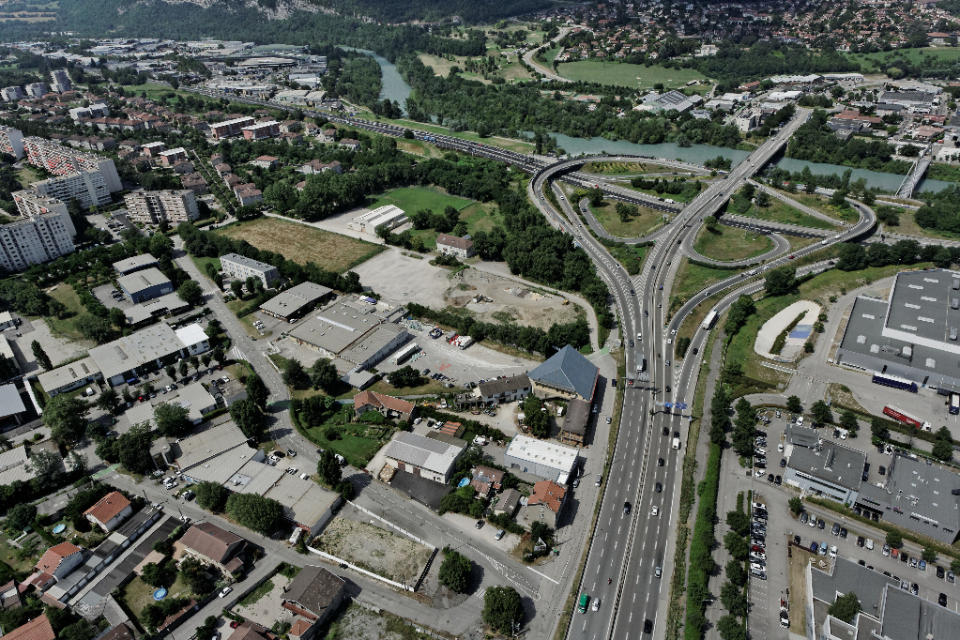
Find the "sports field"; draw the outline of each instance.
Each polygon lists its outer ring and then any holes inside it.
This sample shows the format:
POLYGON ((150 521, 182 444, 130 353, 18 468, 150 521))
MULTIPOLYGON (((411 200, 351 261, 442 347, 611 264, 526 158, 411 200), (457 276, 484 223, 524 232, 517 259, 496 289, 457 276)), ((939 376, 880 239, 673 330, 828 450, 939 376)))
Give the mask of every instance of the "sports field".
POLYGON ((661 83, 667 88, 681 87, 693 80, 701 80, 706 77, 694 69, 670 69, 659 66, 649 66, 591 60, 563 63, 557 66, 559 74, 573 80, 634 88, 652 89, 655 84, 661 83))
POLYGON ((449 195, 437 189, 413 187, 407 187, 389 191, 382 195, 377 196, 377 200, 367 207, 371 209, 387 205, 395 205, 409 214, 422 209, 429 209, 440 214, 447 206, 452 206, 459 211, 471 203, 471 200, 449 195))

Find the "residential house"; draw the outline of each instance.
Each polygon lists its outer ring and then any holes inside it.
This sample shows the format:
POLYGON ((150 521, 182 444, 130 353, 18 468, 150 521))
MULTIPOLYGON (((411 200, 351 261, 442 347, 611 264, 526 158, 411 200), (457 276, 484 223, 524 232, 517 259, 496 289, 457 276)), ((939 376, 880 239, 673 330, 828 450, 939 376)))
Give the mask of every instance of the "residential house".
POLYGON ((485 466, 479 465, 473 469, 473 479, 489 484, 493 490, 499 492, 502 488, 502 483, 505 472, 485 466))
POLYGON ((415 404, 410 402, 372 391, 363 391, 354 396, 355 415, 359 417, 364 413, 370 410, 374 410, 389 418, 397 418, 403 422, 408 422, 413 418, 417 408, 415 404))
POLYGON ((185 552, 203 562, 215 566, 223 573, 229 575, 237 574, 243 567, 243 562, 240 556, 247 543, 244 539, 209 522, 192 525, 178 543, 183 545, 185 552))
POLYGON ((23 625, 4 634, 4 640, 56 640, 57 636, 46 614, 43 614, 33 620, 23 625))
POLYGON ((453 236, 443 233, 439 233, 436 242, 438 252, 445 255, 451 255, 461 259, 466 259, 475 255, 474 244, 471 239, 453 236))
POLYGON ((265 169, 270 169, 276 167, 279 163, 279 159, 275 157, 266 155, 261 155, 249 163, 253 165, 265 169))
POLYGON ((569 443, 583 446, 589 422, 591 407, 590 403, 584 401, 577 398, 569 401, 560 431, 560 442, 569 443))
POLYGON ((510 518, 515 514, 519 505, 521 495, 516 489, 509 489, 500 494, 498 502, 494 505, 493 510, 495 515, 507 514, 510 518))
POLYGON ((300 572, 287 588, 282 601, 282 607, 305 619, 321 624, 338 609, 344 597, 346 581, 324 568, 319 566, 307 565, 300 572))
POLYGON ((98 502, 83 513, 89 521, 97 525, 105 532, 113 531, 124 520, 133 513, 131 502, 121 493, 114 491, 101 498, 98 502))
POLYGON ((567 490, 558 484, 547 479, 536 483, 521 517, 527 526, 536 521, 541 521, 552 529, 556 529, 561 520, 567 500, 567 490))

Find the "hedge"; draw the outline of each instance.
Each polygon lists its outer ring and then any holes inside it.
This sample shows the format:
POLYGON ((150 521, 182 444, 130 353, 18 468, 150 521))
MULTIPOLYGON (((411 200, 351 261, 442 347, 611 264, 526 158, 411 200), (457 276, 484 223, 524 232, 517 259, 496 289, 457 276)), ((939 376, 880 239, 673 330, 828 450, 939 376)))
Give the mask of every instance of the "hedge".
POLYGON ((686 621, 683 637, 687 640, 702 640, 706 621, 704 599, 709 595, 708 582, 710 573, 716 565, 711 553, 715 540, 715 526, 722 448, 712 442, 705 475, 702 484, 703 488, 690 546, 690 565, 687 590, 686 621))

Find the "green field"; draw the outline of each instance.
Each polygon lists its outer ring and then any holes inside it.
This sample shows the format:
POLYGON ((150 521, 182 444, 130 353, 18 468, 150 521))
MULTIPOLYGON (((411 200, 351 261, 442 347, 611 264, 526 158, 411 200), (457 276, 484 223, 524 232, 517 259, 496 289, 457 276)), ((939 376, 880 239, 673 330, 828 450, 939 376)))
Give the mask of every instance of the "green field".
POLYGON ((786 196, 802 204, 843 222, 856 223, 859 219, 859 215, 853 207, 849 206, 842 209, 830 204, 828 198, 815 194, 808 194, 804 192, 794 193, 790 193, 781 190, 786 196))
POLYGON ((941 163, 932 163, 928 169, 926 177, 932 179, 954 182, 960 181, 960 167, 953 165, 941 163))
POLYGON ((692 80, 702 80, 706 77, 694 69, 669 69, 659 66, 649 66, 591 60, 562 63, 558 66, 559 74, 573 80, 642 89, 652 89, 655 84, 661 83, 668 88, 682 87, 692 80))
POLYGON ((699 232, 694 248, 699 254, 714 260, 727 262, 741 260, 758 256, 767 252, 774 248, 773 242, 765 236, 749 231, 727 227, 720 225, 719 232, 711 232, 704 227, 699 232))
POLYGON ((379 426, 375 425, 357 424, 341 425, 337 423, 332 423, 309 428, 304 430, 311 441, 326 450, 328 449, 343 456, 348 463, 358 468, 363 468, 373 456, 392 436, 393 428, 388 425, 379 426), (332 427, 340 436, 335 440, 330 440, 326 437, 327 431, 332 427))
POLYGON ((804 213, 773 197, 769 197, 769 206, 765 207, 752 206, 750 210, 744 215, 748 217, 755 217, 760 219, 792 224, 819 229, 835 229, 836 225, 804 213))
MULTIPOLYGON (((647 235, 664 223, 663 213, 646 207, 638 207, 639 215, 631 217, 625 222, 621 221, 615 209, 616 201, 612 200, 604 200, 599 207, 590 206, 591 210, 599 223, 608 233, 617 238, 637 238, 647 235)), ((576 204, 571 199, 571 205, 576 208, 576 204)), ((571 198, 569 192, 567 198, 571 198)))
POLYGON ((882 67, 877 63, 893 62, 899 59, 904 59, 915 65, 922 64, 924 60, 932 58, 936 60, 953 61, 960 59, 960 48, 942 47, 929 47, 918 49, 905 49, 887 52, 878 52, 866 54, 847 54, 847 58, 861 65, 864 72, 878 72, 882 67))
MULTIPOLYGON (((495 204, 475 202, 460 210, 459 220, 467 224, 468 233, 473 234, 479 231, 490 232, 495 226, 502 226, 501 218, 492 214, 497 210, 495 204)), ((438 232, 433 229, 422 229, 420 230, 411 230, 412 235, 421 237, 427 249, 436 250, 436 239, 438 232)), ((442 211, 434 209, 437 212, 442 211)))
POLYGON ((458 210, 463 209, 472 203, 467 199, 449 195, 437 189, 414 187, 407 187, 392 190, 378 196, 376 201, 367 207, 372 209, 388 205, 395 205, 409 214, 422 209, 429 209, 436 213, 442 213, 446 206, 452 206, 458 210))

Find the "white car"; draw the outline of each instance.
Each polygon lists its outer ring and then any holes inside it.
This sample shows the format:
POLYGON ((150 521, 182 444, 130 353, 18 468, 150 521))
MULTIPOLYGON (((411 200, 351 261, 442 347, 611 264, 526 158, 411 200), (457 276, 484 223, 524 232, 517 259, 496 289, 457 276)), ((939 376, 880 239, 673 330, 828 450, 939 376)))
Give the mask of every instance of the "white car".
POLYGON ((218 596, 219 598, 223 598, 227 595, 232 591, 232 588, 228 586, 229 587, 226 587, 220 592, 218 596))
POLYGON ((638 332, 637 335, 637 340, 642 339, 642 332, 638 332))
POLYGON ((659 514, 659 510, 657 506, 653 506, 655 507, 652 507, 652 516, 658 516, 659 514))
POLYGON ((778 443, 778 452, 783 452, 784 448, 784 446, 781 442, 779 445, 778 443))
POLYGON ((868 538, 865 543, 866 548, 871 551, 874 549, 874 542, 873 540, 868 538))
POLYGON ((595 612, 599 611, 601 600, 600 598, 595 598, 593 601, 592 607, 591 608, 593 612, 595 612))
POLYGON ((761 469, 755 469, 754 472, 754 476, 758 478, 762 478, 766 474, 765 470, 761 469))
POLYGON ((829 550, 829 554, 831 558, 836 558, 837 556, 838 550, 836 546, 834 545, 830 545, 829 550))

